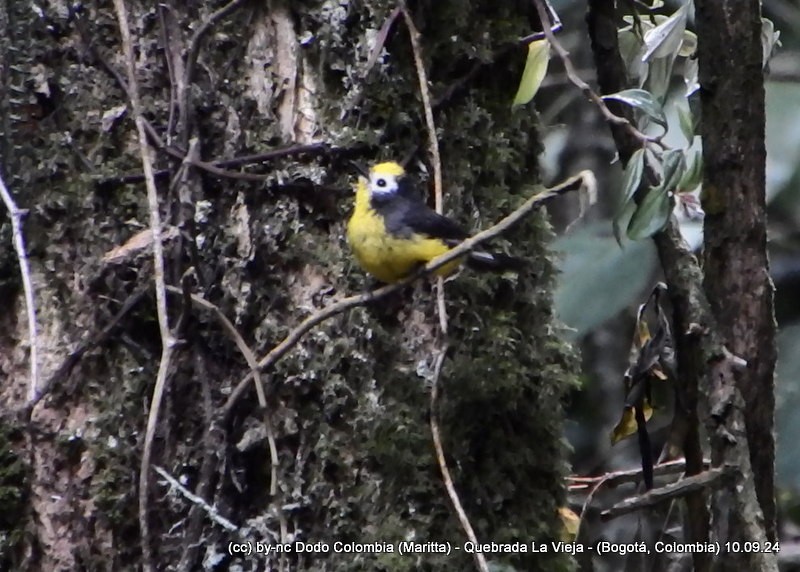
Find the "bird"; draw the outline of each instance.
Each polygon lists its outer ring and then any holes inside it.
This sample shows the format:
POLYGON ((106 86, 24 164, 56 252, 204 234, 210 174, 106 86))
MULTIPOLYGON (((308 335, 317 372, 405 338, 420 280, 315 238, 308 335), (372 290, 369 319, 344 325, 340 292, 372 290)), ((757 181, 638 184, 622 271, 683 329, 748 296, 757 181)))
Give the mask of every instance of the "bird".
MULTIPOLYGON (((399 282, 430 261, 444 254, 470 235, 459 224, 433 210, 424 202, 401 165, 392 161, 375 164, 368 171, 362 170, 355 186, 355 205, 347 226, 347 240, 361 268, 379 281, 389 284, 399 282)), ((520 269, 525 261, 504 254, 481 251, 472 251, 464 256, 469 266, 479 270, 503 271, 520 269)), ((440 267, 434 274, 445 277, 454 273, 461 266, 462 258, 440 267)))

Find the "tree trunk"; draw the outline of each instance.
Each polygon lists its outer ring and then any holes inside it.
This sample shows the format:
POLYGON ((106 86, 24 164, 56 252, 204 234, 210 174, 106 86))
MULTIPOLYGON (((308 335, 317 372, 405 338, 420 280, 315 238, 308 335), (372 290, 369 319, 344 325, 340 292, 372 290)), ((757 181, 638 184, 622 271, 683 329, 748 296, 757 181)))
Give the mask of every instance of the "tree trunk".
MULTIPOLYGON (((426 282, 404 291, 384 304, 360 307, 321 323, 263 375, 268 407, 262 414, 250 386, 238 402, 229 396, 249 370, 235 343, 213 314, 170 294, 169 318, 181 342, 171 363, 154 443, 152 460, 239 529, 226 530, 200 505, 151 470, 147 541, 140 536, 138 475, 160 351, 150 244, 126 242, 149 225, 131 105, 120 79, 126 77, 116 16, 109 3, 85 2, 76 9, 54 0, 39 15, 25 3, 0 1, 0 49, 2 53, 2 175, 21 208, 29 209, 24 226, 35 288, 42 399, 30 408, 26 314, 8 223, 0 225, 0 325, 0 397, 4 411, 0 457, 0 498, 14 498, 14 520, 3 519, 2 562, 13 570, 136 569, 145 566, 142 542, 148 542, 156 569, 409 570, 463 570, 473 566, 430 445, 428 382, 437 344, 434 296, 426 282), (330 553, 230 555, 232 541, 327 543, 330 553), (453 553, 400 555, 387 549, 335 552, 338 543, 398 543, 451 541, 453 553), (274 435, 278 464, 273 473, 264 414, 274 435)), ((427 137, 407 28, 398 17, 385 37, 378 32, 391 13, 383 2, 235 3, 211 20, 215 6, 130 1, 127 5, 145 117, 153 127, 156 164, 168 284, 177 287, 191 266, 187 287, 219 307, 259 358, 312 312, 371 285, 351 259, 342 233, 350 205, 351 157, 372 161, 413 157, 408 169, 417 172, 427 137), (243 167, 247 159, 216 166, 265 173, 264 182, 227 178, 181 162, 195 136, 205 163, 302 145, 243 167), (384 49, 370 68, 371 48, 385 39, 384 49)), ((555 334, 551 302, 553 266, 545 245, 551 234, 545 215, 538 214, 507 237, 514 254, 530 259, 530 268, 518 278, 465 272, 446 287, 450 349, 442 374, 439 422, 453 480, 480 542, 547 541, 555 535, 556 508, 564 502, 565 447, 562 438, 561 398, 574 381, 574 359, 555 334)), ((443 159, 446 211, 473 230, 492 223, 524 199, 523 187, 536 181, 537 133, 533 112, 509 109, 526 51, 515 39, 528 34, 528 3, 470 2, 421 2, 412 15, 420 29, 443 159)), ((533 571, 569 567, 565 556, 487 553, 487 559, 533 571)))
POLYGON ((775 408, 774 375, 776 356, 773 293, 766 248, 765 137, 765 100, 762 55, 760 1, 745 2, 698 1, 697 6, 698 43, 702 107, 701 129, 705 170, 702 204, 706 214, 704 226, 704 286, 727 347, 737 356, 747 361, 747 367, 737 373, 737 382, 745 402, 747 437, 758 497, 768 538, 776 540, 774 412, 775 408))

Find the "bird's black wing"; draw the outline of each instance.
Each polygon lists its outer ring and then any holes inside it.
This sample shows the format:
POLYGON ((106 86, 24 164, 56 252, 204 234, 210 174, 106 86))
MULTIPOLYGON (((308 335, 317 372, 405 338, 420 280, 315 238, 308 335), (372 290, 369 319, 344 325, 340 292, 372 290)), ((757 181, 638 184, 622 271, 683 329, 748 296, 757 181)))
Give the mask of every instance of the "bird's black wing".
POLYGON ((450 219, 433 211, 423 202, 404 195, 394 195, 391 206, 383 209, 388 232, 398 236, 409 236, 413 234, 419 234, 434 238, 439 238, 449 242, 458 242, 470 236, 463 228, 450 219))

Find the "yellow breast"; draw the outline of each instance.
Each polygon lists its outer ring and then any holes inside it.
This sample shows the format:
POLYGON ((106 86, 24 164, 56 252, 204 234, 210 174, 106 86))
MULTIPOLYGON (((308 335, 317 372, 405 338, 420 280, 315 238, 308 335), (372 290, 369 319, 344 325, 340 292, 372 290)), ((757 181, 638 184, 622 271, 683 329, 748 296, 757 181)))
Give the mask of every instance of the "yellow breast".
MULTIPOLYGON (((359 181, 356 196, 356 205, 347 227, 347 235, 348 241, 361 267, 367 272, 382 282, 391 283, 397 282, 410 274, 418 267, 447 252, 449 248, 443 241, 416 234, 406 237, 396 237, 387 233, 382 217, 370 207, 368 191, 362 181, 359 181)), ((443 276, 452 273, 458 266, 458 261, 445 266, 436 273, 443 276)))

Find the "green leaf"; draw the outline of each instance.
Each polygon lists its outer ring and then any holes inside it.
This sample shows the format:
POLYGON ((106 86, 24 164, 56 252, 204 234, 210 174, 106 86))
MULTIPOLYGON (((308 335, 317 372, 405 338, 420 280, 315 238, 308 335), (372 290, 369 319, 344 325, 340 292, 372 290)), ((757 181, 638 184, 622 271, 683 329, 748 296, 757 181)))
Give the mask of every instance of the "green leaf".
POLYGON ((700 150, 696 150, 691 161, 690 166, 686 169, 677 186, 677 192, 682 193, 686 193, 693 192, 702 183, 703 171, 703 164, 702 153, 700 150))
POLYGON ((547 71, 550 54, 550 47, 549 43, 546 39, 532 42, 528 45, 528 54, 525 67, 522 76, 517 92, 512 103, 512 107, 526 104, 531 101, 540 87, 547 71))
POLYGON ((624 248, 622 228, 627 228, 630 221, 637 208, 635 201, 629 201, 624 203, 613 219, 612 226, 613 235, 618 245, 621 249, 624 248))
POLYGON ((763 66, 765 69, 769 62, 775 46, 780 44, 779 38, 780 36, 780 31, 775 31, 774 23, 770 20, 762 17, 762 29, 761 34, 763 66))
POLYGON ((665 103, 670 85, 675 58, 673 55, 661 58, 655 58, 650 61, 648 65, 648 74, 645 84, 647 91, 649 91, 657 102, 662 105, 665 103))
POLYGON ((627 228, 627 236, 633 240, 640 240, 651 236, 662 229, 667 222, 672 211, 673 205, 671 197, 663 187, 654 187, 649 190, 631 218, 627 228))
POLYGON ((603 96, 604 100, 610 99, 620 101, 642 111, 647 115, 652 118, 660 125, 666 129, 667 125, 666 116, 662 107, 658 102, 654 100, 653 95, 647 91, 642 89, 628 89, 616 93, 603 96))
POLYGON ((644 39, 646 50, 642 61, 648 61, 654 58, 673 57, 679 52, 684 36, 688 12, 688 7, 689 3, 687 2, 672 15, 659 25, 645 32, 644 39))
POLYGON ((679 149, 671 149, 663 154, 662 165, 663 172, 662 181, 660 187, 668 194, 676 190, 686 170, 686 156, 684 151, 679 149))
POLYGON ((690 58, 685 61, 683 73, 684 77, 684 83, 686 87, 685 95, 687 98, 699 90, 700 87, 699 82, 699 69, 698 60, 690 58))
POLYGON ((560 254, 558 263, 560 271, 554 298, 555 309, 560 318, 570 327, 578 330, 567 335, 578 337, 616 315, 622 310, 636 303, 637 296, 647 287, 651 270, 655 267, 657 260, 653 241, 629 242, 624 250, 618 249, 605 221, 596 221, 574 230, 558 239, 553 247, 560 254))
POLYGON ((622 195, 623 197, 622 206, 632 199, 640 184, 644 166, 644 148, 640 148, 631 155, 625 168, 623 178, 622 195))
POLYGON ((643 51, 643 44, 640 37, 631 29, 620 30, 618 34, 619 50, 627 71, 629 77, 638 79, 641 82, 646 75, 647 64, 643 62, 641 58, 643 51))
POLYGON ((683 36, 682 42, 680 48, 678 52, 678 56, 683 57, 689 57, 693 55, 696 51, 698 42, 697 37, 695 33, 685 29, 683 36))
POLYGON ((694 141, 695 132, 695 128, 692 114, 687 101, 676 103, 676 107, 680 128, 684 136, 690 144, 694 141))

